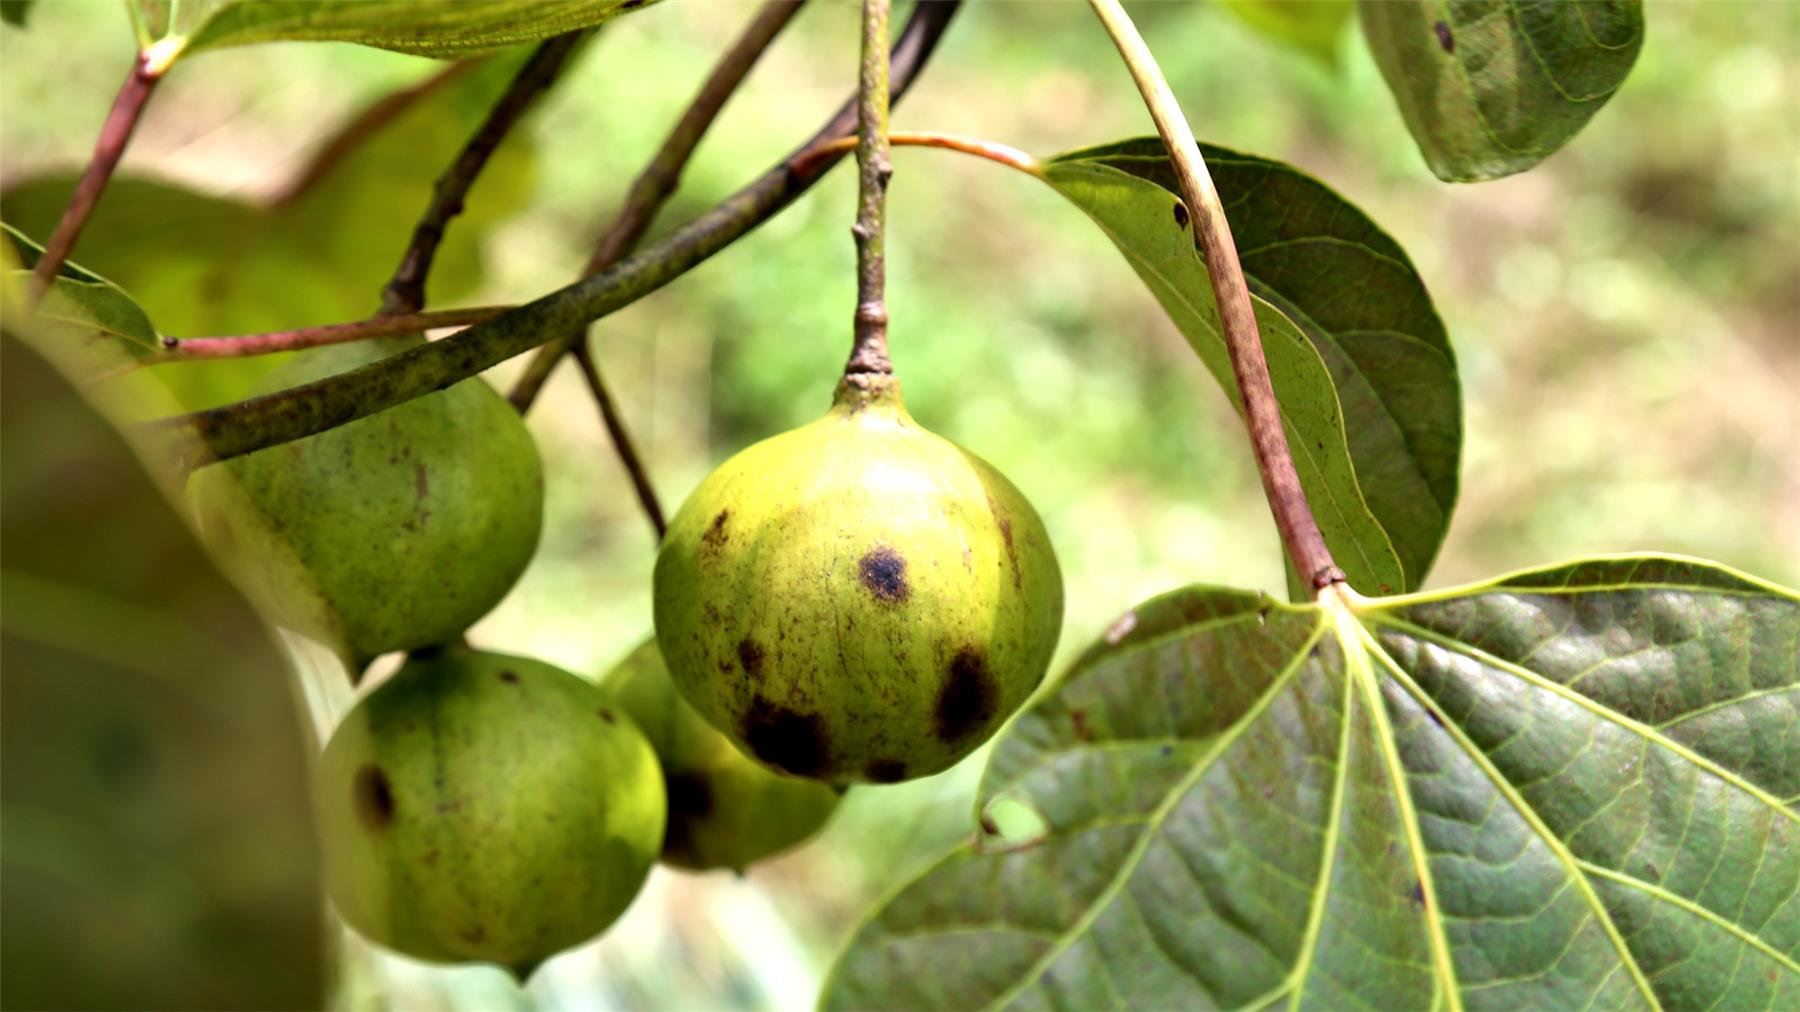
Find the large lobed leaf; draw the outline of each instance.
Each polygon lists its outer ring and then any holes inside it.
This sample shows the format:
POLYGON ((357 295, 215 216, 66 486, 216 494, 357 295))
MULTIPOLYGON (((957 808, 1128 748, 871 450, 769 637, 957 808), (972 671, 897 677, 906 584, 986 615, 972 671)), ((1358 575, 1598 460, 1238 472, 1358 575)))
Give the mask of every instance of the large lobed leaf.
POLYGON ((1568 142, 1614 93, 1629 72, 1643 43, 1644 23, 1640 0, 1362 0, 1360 7, 1365 35, 1409 128, 1434 174, 1447 181, 1481 181, 1526 170, 1568 142))
POLYGON ((1800 607, 1795 593, 1692 559, 1647 556, 1585 560, 1444 593, 1290 606, 1248 593, 1196 586, 1159 597, 1134 610, 1001 740, 982 786, 983 802, 1031 805, 1046 824, 1040 839, 1009 850, 964 845, 900 890, 857 933, 823 996, 826 1007, 972 1007, 1667 1008, 1781 1009, 1800 1004, 1800 607))
POLYGON ((644 6, 656 0, 129 0, 148 41, 170 39, 185 52, 263 42, 299 40, 350 42, 405 53, 436 57, 460 57, 591 27, 625 11, 644 6))
MULTIPOLYGON (((1293 166, 1205 144, 1201 148, 1224 205, 1255 300, 1258 324, 1297 468, 1328 543, 1359 591, 1382 595, 1420 586, 1443 539, 1457 492, 1461 443, 1461 401, 1454 354, 1426 290, 1403 250, 1349 202, 1293 166)), ((1162 142, 1151 136, 1061 155, 1045 164, 1046 180, 1101 225, 1236 403, 1236 387, 1207 277, 1162 142)))

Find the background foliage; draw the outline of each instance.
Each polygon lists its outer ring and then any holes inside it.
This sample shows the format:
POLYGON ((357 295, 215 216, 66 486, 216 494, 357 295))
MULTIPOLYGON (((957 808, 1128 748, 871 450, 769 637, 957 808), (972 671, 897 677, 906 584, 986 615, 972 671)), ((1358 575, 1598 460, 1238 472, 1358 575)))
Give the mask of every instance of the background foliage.
MULTIPOLYGON (((1630 81, 1572 144, 1531 173, 1470 188, 1441 185, 1426 170, 1366 49, 1340 37, 1335 67, 1270 43, 1218 5, 1151 3, 1136 13, 1205 139, 1296 164, 1354 201, 1408 250, 1457 348, 1467 414, 1461 502, 1429 587, 1592 552, 1653 548, 1703 555, 1789 585, 1800 583, 1800 406, 1800 126, 1791 113, 1800 85, 1800 7, 1759 3, 1653 3, 1648 36, 1630 81)), ((889 258, 895 351, 919 420, 990 458, 1034 500, 1057 542, 1069 590, 1065 660, 1130 604, 1193 579, 1283 592, 1279 549, 1234 417, 1216 385, 1122 259, 1074 208, 1040 185, 952 155, 897 151, 889 258)), ((688 277, 599 325, 596 346, 671 508, 725 454, 821 412, 847 346, 853 253, 846 234, 854 180, 841 170, 798 206, 688 277)), ((743 879, 658 873, 629 914, 600 943, 552 962, 531 987, 541 1004, 808 1005, 835 945, 899 867, 921 864, 967 830, 980 757, 937 779, 854 794, 822 840, 743 879)), ((607 27, 525 130, 534 152, 477 184, 469 204, 517 210, 447 257, 434 304, 519 300, 564 283, 716 53, 754 9, 750 4, 670 4, 607 27)), ((367 102, 439 68, 416 58, 345 45, 278 45, 198 54, 169 77, 124 167, 126 174, 243 206, 275 196, 336 124, 367 102)), ((650 539, 575 375, 561 372, 532 417, 550 481, 544 545, 525 581, 473 638, 597 675, 648 631, 650 539)), ((991 136, 1043 155, 1150 130, 1137 98, 1083 4, 970 4, 894 124, 991 136)), ((130 26, 113 3, 36 4, 28 31, 0 28, 0 203, 9 221, 35 213, 23 183, 80 165, 132 49, 130 26)), ((258 236, 257 256, 274 264, 266 294, 218 298, 199 268, 135 295, 167 330, 185 318, 214 331, 326 322, 369 311, 405 229, 345 244, 360 217, 286 214, 258 236)), ((854 76, 854 10, 824 3, 805 12, 748 83, 701 151, 665 222, 702 210, 776 156, 841 100, 854 76)), ((345 985, 358 1003, 386 991, 410 1006, 522 1003, 498 970, 436 970, 371 953, 355 955, 345 985)), ((445 162, 463 134, 446 130, 390 155, 424 178, 445 162)), ((364 172, 381 193, 346 193, 345 202, 399 203, 402 222, 424 204, 424 185, 400 193, 364 172)), ((183 236, 178 219, 144 237, 144 257, 183 236)), ((76 257, 124 282, 98 243, 76 257)), ((323 720, 346 705, 335 691, 313 700, 323 720)))

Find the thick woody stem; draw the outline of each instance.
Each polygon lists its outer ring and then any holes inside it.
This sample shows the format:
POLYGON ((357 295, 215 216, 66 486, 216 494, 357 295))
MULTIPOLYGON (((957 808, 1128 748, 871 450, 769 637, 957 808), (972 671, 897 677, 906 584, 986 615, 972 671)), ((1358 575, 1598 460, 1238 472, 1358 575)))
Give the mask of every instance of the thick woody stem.
POLYGON ((1148 47, 1117 0, 1090 0, 1129 68, 1167 148, 1198 236, 1240 396, 1253 452, 1279 534, 1299 573, 1318 591, 1347 579, 1330 554, 1300 483, 1284 431, 1248 289, 1223 207, 1188 123, 1148 47))
MULTIPOLYGON (((854 110, 847 106, 792 155, 713 209, 677 229, 651 247, 603 271, 462 332, 325 379, 215 409, 141 423, 146 438, 164 440, 173 466, 187 470, 312 435, 434 392, 544 343, 547 335, 562 334, 634 302, 682 275, 793 202, 834 163, 830 158, 811 161, 809 174, 798 174, 789 163, 805 159, 813 147, 841 138, 854 127, 854 110)), ((955 0, 926 0, 918 5, 896 44, 891 66, 896 97, 924 66, 959 6, 955 0)))
POLYGON ((844 371, 846 377, 862 375, 890 376, 893 370, 888 354, 888 313, 885 302, 885 207, 887 186, 892 174, 887 135, 889 104, 889 72, 888 45, 889 0, 864 0, 862 52, 858 106, 857 160, 859 168, 859 194, 858 215, 852 230, 858 254, 858 297, 854 317, 854 345, 844 371))
POLYGON ((551 84, 584 33, 572 32, 543 42, 512 82, 448 170, 436 181, 432 197, 393 276, 382 292, 382 314, 399 315, 419 312, 425 303, 424 286, 438 247, 450 220, 463 210, 464 199, 494 151, 535 100, 551 84))
POLYGON ((129 142, 151 93, 168 66, 153 47, 137 57, 102 127, 92 155, 59 221, 34 267, 30 288, 31 299, 34 303, 49 286, 66 262, 83 228, 105 189, 129 142))
MULTIPOLYGON (((600 239, 582 274, 589 277, 616 263, 634 249, 677 186, 685 166, 707 130, 772 41, 798 11, 804 0, 769 0, 719 61, 654 157, 631 184, 618 218, 600 239)), ((510 398, 521 414, 529 409, 558 362, 581 341, 586 328, 568 333, 541 347, 515 385, 510 398)))

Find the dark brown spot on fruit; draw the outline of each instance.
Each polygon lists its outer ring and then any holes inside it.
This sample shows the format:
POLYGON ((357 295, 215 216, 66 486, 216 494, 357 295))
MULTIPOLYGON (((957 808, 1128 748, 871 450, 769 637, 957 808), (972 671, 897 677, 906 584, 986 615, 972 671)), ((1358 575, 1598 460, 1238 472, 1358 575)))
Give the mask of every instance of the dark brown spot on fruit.
POLYGON ((752 677, 759 676, 764 656, 764 650, 752 639, 745 637, 737 644, 737 653, 740 664, 745 674, 752 677))
POLYGON ((1183 203, 1178 202, 1173 205, 1173 215, 1178 228, 1186 228, 1189 221, 1189 215, 1188 211, 1183 203))
POLYGON ((414 484, 417 498, 423 499, 429 495, 429 481, 426 469, 423 464, 415 464, 414 484))
POLYGON ((1441 49, 1446 53, 1453 53, 1455 47, 1453 34, 1448 24, 1441 20, 1434 23, 1433 29, 1441 49))
POLYGON ((459 935, 463 940, 472 944, 480 943, 486 939, 485 928, 478 924, 459 929, 459 935))
POLYGON ((892 547, 880 546, 871 550, 860 559, 858 567, 860 581, 878 601, 893 604, 905 601, 910 596, 910 588, 906 579, 906 562, 892 547))
POLYGON ((895 783, 906 779, 906 765, 902 760, 882 759, 871 762, 865 771, 865 778, 873 783, 895 783))
POLYGON ((384 771, 371 763, 360 768, 355 775, 352 786, 353 804, 358 817, 368 829, 383 830, 392 823, 396 806, 389 781, 384 771))
POLYGON ((647 0, 625 0, 621 5, 621 10, 630 10, 638 8, 644 4, 647 0))
POLYGON ((946 681, 939 695, 935 714, 937 735, 945 742, 956 742, 985 727, 999 709, 998 689, 989 670, 984 652, 979 647, 965 646, 958 650, 948 668, 946 681))
POLYGON ((502 670, 498 676, 501 681, 508 684, 518 684, 520 680, 518 675, 514 672, 510 670, 502 670))
POLYGON ((616 722, 616 718, 611 710, 605 708, 599 708, 596 712, 598 716, 608 724, 612 724, 616 722))
POLYGON ((1083 741, 1090 741, 1092 737, 1086 723, 1086 711, 1077 709, 1070 711, 1070 716, 1076 738, 1083 741))
POLYGON ((702 555, 706 557, 713 556, 720 552, 729 540, 727 525, 730 515, 730 509, 725 509, 716 514, 701 538, 702 555))
POLYGON ((759 760, 795 776, 812 776, 825 768, 827 748, 822 722, 817 715, 802 714, 758 696, 744 719, 742 727, 744 741, 759 760))

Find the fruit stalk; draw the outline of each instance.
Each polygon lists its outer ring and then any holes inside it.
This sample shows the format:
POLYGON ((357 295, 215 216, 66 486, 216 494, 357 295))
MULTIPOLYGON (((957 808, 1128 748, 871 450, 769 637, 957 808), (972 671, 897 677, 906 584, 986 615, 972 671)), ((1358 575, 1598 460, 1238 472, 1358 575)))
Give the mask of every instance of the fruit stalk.
POLYGON ((393 276, 382 292, 382 315, 400 315, 418 312, 425 305, 424 286, 436 252, 451 219, 463 210, 465 197, 494 151, 540 94, 551 85, 585 32, 572 32, 544 41, 521 69, 453 163, 436 182, 432 197, 393 276))
POLYGON ((42 254, 35 264, 29 291, 33 304, 48 288, 67 260, 88 218, 97 204, 124 152, 153 90, 167 68, 167 57, 153 45, 138 55, 101 129, 91 158, 42 254))
POLYGON ((862 49, 858 103, 858 140, 859 194, 858 215, 852 230, 856 245, 858 264, 858 300, 854 315, 854 347, 844 370, 846 378, 871 375, 886 376, 893 372, 887 349, 888 314, 885 303, 885 195, 892 172, 887 135, 889 107, 889 66, 887 42, 890 0, 864 0, 862 49))
POLYGON ((649 480, 645 466, 606 386, 597 364, 584 344, 578 343, 574 353, 584 378, 597 405, 616 452, 627 471, 644 512, 660 543, 666 532, 666 519, 659 500, 649 480))
MULTIPOLYGON (((716 207, 679 228, 641 254, 463 332, 326 379, 214 409, 140 423, 138 436, 161 443, 170 465, 182 471, 300 439, 379 412, 461 381, 572 329, 629 305, 692 269, 792 203, 834 163, 833 159, 813 160, 804 175, 791 167, 814 147, 837 139, 851 130, 855 111, 847 104, 797 151, 716 207)), ((918 4, 895 47, 892 63, 892 93, 899 97, 929 59, 961 0, 937 0, 918 4)))
POLYGON ((1347 579, 1329 552, 1301 486, 1288 445, 1246 283, 1224 210, 1189 126, 1151 51, 1117 0, 1089 0, 1134 78, 1167 148, 1196 231, 1244 409, 1244 415, 1258 469, 1281 539, 1299 573, 1318 591, 1347 579))
MULTIPOLYGON (((618 218, 600 239, 581 276, 590 277, 618 262, 635 248, 677 186, 687 162, 707 130, 768 46, 797 12, 804 0, 770 0, 722 57, 649 164, 633 180, 618 218)), ((555 366, 586 335, 585 325, 540 348, 509 396, 520 413, 527 412, 555 366)))

